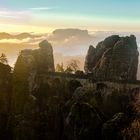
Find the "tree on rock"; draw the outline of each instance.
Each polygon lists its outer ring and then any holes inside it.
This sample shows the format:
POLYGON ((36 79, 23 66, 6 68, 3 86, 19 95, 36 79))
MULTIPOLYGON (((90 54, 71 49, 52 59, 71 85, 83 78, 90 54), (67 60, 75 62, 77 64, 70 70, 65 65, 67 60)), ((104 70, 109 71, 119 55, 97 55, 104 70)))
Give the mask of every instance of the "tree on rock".
POLYGON ((59 72, 64 72, 65 71, 64 68, 63 63, 59 64, 57 64, 56 67, 56 71, 59 72))
POLYGON ((74 70, 74 74, 78 69, 79 71, 79 67, 80 63, 78 60, 74 60, 74 59, 70 61, 69 61, 67 66, 69 69, 70 67, 73 72, 74 70))
POLYGON ((65 70, 65 73, 73 73, 73 69, 69 66, 67 66, 65 70))
POLYGON ((6 56, 3 52, 0 57, 0 63, 7 64, 8 62, 8 61, 6 56))

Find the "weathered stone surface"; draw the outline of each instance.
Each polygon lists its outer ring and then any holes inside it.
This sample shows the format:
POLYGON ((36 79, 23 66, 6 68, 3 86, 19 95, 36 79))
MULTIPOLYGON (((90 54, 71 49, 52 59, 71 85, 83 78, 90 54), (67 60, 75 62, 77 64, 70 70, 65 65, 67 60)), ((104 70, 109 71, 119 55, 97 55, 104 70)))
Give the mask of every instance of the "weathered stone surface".
POLYGON ((23 112, 24 106, 26 101, 28 97, 36 87, 37 86, 35 82, 36 77, 39 73, 42 74, 45 72, 54 72, 54 65, 53 52, 51 44, 44 40, 39 45, 40 48, 35 50, 22 50, 20 54, 15 65, 13 76, 13 80, 14 84, 13 88, 14 96, 13 94, 14 106, 14 110, 18 113, 23 112))
POLYGON ((64 139, 67 140, 75 140, 73 139, 82 140, 89 140, 93 139, 97 140, 100 139, 100 131, 101 123, 102 121, 100 117, 96 111, 92 106, 87 103, 75 103, 71 108, 71 110, 67 118, 66 119, 66 123, 64 135, 64 139))
POLYGON ((95 48, 91 46, 89 48, 88 53, 86 57, 85 66, 85 70, 87 73, 92 72, 95 78, 97 78, 107 80, 136 80, 137 73, 138 59, 139 54, 137 49, 136 38, 133 34, 129 37, 120 37, 116 35, 114 35, 107 38, 103 41, 98 44, 95 48))
POLYGON ((7 65, 0 63, 0 115, 2 114, 4 118, 4 115, 8 114, 9 112, 8 113, 9 109, 10 101, 12 93, 12 80, 11 67, 8 65, 7 65))
MULTIPOLYGON (((42 41, 39 45, 40 49, 39 48, 38 53, 39 54, 35 54, 35 58, 38 63, 38 68, 40 71, 41 72, 45 71, 54 72, 55 70, 54 65, 53 50, 51 44, 46 40, 42 41)), ((37 53, 37 51, 35 52, 37 53)))
POLYGON ((121 132, 121 131, 125 126, 128 122, 127 123, 128 119, 127 116, 123 113, 118 113, 112 117, 113 118, 109 120, 103 124, 102 131, 102 139, 105 140, 113 140, 111 139, 116 140, 121 140, 119 133, 121 132))
POLYGON ((6 139, 8 135, 7 128, 7 124, 8 118, 10 114, 10 110, 11 104, 10 104, 12 93, 12 80, 11 67, 8 65, 7 65, 0 63, 0 138, 2 139, 6 139))
POLYGON ((11 74, 11 67, 8 65, 7 65, 0 63, 0 90, 7 90, 7 89, 11 83, 11 77, 12 79, 11 74))
POLYGON ((84 68, 87 73, 92 72, 92 68, 93 68, 95 64, 94 59, 95 56, 94 56, 96 53, 96 49, 91 45, 90 44, 88 51, 85 61, 85 65, 84 68))
POLYGON ((79 81, 75 80, 72 80, 68 82, 68 87, 70 92, 73 93, 74 93, 74 92, 78 87, 82 87, 81 83, 79 81))

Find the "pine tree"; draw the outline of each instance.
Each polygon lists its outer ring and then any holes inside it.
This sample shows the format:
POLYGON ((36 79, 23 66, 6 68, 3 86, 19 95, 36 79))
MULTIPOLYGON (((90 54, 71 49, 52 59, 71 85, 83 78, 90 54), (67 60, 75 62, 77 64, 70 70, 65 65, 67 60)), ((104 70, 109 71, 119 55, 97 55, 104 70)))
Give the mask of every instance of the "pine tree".
POLYGON ((3 52, 0 57, 0 63, 7 64, 8 62, 8 61, 6 56, 3 52))
POLYGON ((62 62, 61 64, 57 64, 56 67, 56 71, 59 72, 64 72, 64 67, 62 62))

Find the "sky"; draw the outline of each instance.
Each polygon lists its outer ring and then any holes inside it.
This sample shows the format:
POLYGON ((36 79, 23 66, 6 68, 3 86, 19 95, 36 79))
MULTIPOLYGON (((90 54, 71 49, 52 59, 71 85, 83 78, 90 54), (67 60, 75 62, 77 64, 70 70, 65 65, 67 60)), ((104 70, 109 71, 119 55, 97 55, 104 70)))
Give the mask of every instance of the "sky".
MULTIPOLYGON (((139 11, 140 4, 140 0, 0 0, 0 33, 4 32, 12 34, 19 34, 23 32, 27 32, 33 35, 41 35, 38 37, 29 37, 22 39, 17 39, 12 37, 8 39, 6 38, 0 38, 0 53, 4 53, 8 56, 9 64, 13 66, 18 56, 20 51, 24 49, 34 49, 38 48, 39 41, 46 39, 52 44, 54 52, 55 62, 56 64, 62 62, 66 65, 69 60, 73 58, 78 59, 81 63, 81 69, 83 69, 85 57, 89 46, 91 44, 95 46, 97 45, 97 43, 103 40, 108 36, 115 34, 122 36, 133 34, 137 36, 137 43, 140 48, 140 9, 139 11), (57 34, 55 29, 65 29, 63 30, 57 30, 57 34)), ((139 72, 139 80, 140 78, 140 70, 139 72)), ((139 65, 140 68, 140 62, 139 65)))
POLYGON ((29 32, 40 33, 51 32, 58 28, 79 28, 86 29, 90 31, 123 31, 127 32, 133 31, 137 32, 140 31, 140 13, 139 9, 140 5, 140 0, 36 0, 0 0, 0 31, 11 32, 29 32))

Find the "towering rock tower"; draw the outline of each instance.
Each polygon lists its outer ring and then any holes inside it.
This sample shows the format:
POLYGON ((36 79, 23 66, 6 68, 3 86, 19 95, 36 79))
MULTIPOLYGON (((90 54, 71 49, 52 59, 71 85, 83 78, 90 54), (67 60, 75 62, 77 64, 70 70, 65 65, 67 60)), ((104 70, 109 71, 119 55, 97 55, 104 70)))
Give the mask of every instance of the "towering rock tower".
POLYGON ((99 43, 98 44, 95 49, 93 46, 90 46, 86 57, 85 64, 85 71, 88 73, 93 73, 94 77, 97 78, 105 80, 136 80, 138 63, 138 57, 139 55, 137 47, 136 38, 134 35, 130 35, 130 37, 126 36, 127 37, 119 37, 118 35, 114 35, 107 38, 103 41, 99 43))
POLYGON ((54 72, 55 70, 54 65, 53 50, 51 45, 46 39, 39 44, 39 49, 33 50, 22 50, 20 54, 15 65, 13 76, 13 93, 14 109, 15 113, 19 114, 19 113, 23 112, 24 108, 29 97, 31 97, 34 99, 32 94, 33 88, 37 88, 35 87, 38 86, 35 82, 36 78, 39 74, 43 74, 47 72, 54 72))

